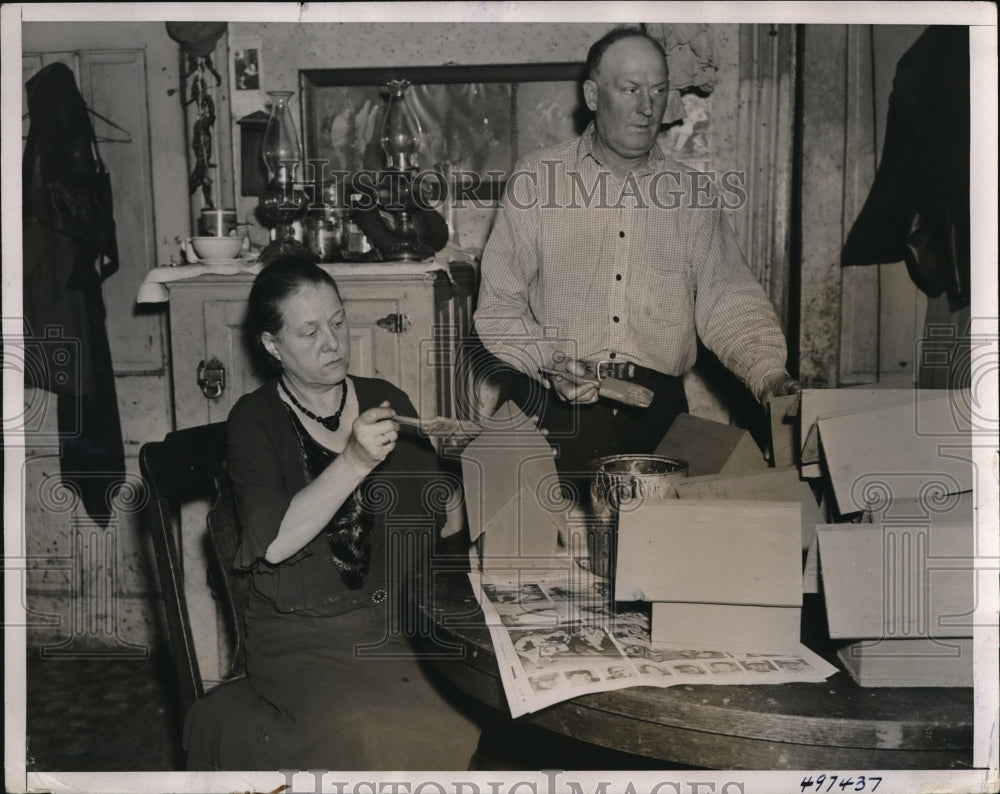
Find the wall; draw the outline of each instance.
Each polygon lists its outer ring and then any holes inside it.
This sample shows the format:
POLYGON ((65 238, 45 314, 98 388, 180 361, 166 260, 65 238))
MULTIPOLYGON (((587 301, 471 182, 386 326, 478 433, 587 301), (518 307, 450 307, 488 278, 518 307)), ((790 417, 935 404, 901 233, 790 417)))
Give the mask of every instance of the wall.
POLYGON ((847 27, 832 26, 807 26, 803 54, 802 120, 803 158, 801 169, 802 197, 801 221, 802 231, 800 357, 800 378, 805 386, 835 387, 840 338, 840 251, 843 241, 842 201, 844 177, 845 143, 844 110, 846 102, 846 55, 847 27))
POLYGON ((806 25, 802 64, 801 267, 800 372, 803 385, 825 388, 860 382, 893 381, 891 368, 903 363, 904 388, 913 374, 913 335, 922 322, 913 322, 924 304, 899 263, 868 267, 840 268, 841 250, 847 234, 866 197, 875 172, 875 157, 880 156, 890 87, 896 61, 923 29, 915 26, 880 26, 873 41, 866 26, 806 25), (873 372, 877 345, 883 346, 883 372, 873 372), (880 301, 877 270, 882 269, 880 301), (841 362, 848 355, 860 363, 841 362), (879 324, 872 321, 880 312, 883 319, 879 324))
MULTIPOLYGON (((841 330, 838 381, 839 385, 876 383, 904 388, 911 387, 916 379, 916 339, 922 335, 927 303, 927 297, 916 288, 909 276, 904 263, 899 262, 844 268, 841 295, 841 330)), ((853 26, 848 33, 847 138, 844 197, 844 235, 845 239, 869 194, 882 153, 887 122, 889 98, 898 61, 926 28, 920 26, 853 26)))
POLYGON ((154 168, 153 202, 157 228, 157 262, 168 262, 171 255, 176 253, 177 237, 188 234, 187 214, 177 200, 178 196, 187 195, 187 173, 183 121, 178 92, 179 84, 179 58, 177 45, 167 34, 163 22, 118 23, 114 22, 90 23, 41 22, 22 25, 22 52, 35 51, 142 48, 146 53, 146 80, 151 132, 151 156, 154 168))
MULTIPOLYGON (((260 38, 262 48, 261 85, 256 97, 258 111, 267 109, 267 90, 293 90, 292 110, 301 135, 298 75, 298 69, 388 67, 583 61, 590 44, 611 26, 607 24, 428 23, 415 24, 333 23, 294 24, 289 23, 231 23, 229 31, 230 42, 250 37, 260 38)), ((459 211, 456 225, 460 232, 459 241, 464 247, 481 248, 488 234, 493 211, 469 208, 459 211)), ((234 159, 239 162, 240 152, 237 120, 248 113, 247 104, 255 99, 247 92, 238 92, 240 105, 233 113, 234 159)), ((252 221, 255 199, 236 197, 239 219, 252 221)), ((253 229, 254 243, 265 241, 264 230, 253 229)))

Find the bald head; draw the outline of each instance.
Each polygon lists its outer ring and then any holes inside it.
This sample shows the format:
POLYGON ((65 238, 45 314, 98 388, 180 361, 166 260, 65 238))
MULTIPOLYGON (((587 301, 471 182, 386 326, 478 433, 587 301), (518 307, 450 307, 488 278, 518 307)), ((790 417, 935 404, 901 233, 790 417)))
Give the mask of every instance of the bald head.
POLYGON ((629 39, 640 39, 648 42, 658 51, 666 70, 666 54, 660 43, 644 32, 641 28, 634 26, 619 26, 611 30, 592 44, 588 52, 586 63, 586 73, 588 79, 595 80, 605 54, 609 48, 617 42, 629 39))

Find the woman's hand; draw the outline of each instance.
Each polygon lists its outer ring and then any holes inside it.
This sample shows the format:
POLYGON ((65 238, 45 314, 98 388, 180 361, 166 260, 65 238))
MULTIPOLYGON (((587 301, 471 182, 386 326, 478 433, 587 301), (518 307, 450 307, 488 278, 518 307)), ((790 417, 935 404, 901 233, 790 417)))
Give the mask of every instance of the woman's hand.
POLYGON ((273 565, 290 557, 305 547, 330 520, 376 466, 386 458, 394 448, 398 435, 398 424, 394 421, 395 413, 386 400, 381 406, 364 411, 352 424, 350 436, 344 449, 316 478, 293 496, 279 527, 277 535, 266 550, 265 560, 273 565))
POLYGON ((390 407, 388 401, 384 401, 379 407, 369 409, 357 417, 353 422, 351 435, 344 450, 343 456, 358 468, 370 471, 385 459, 394 448, 398 437, 399 425, 394 421, 395 411, 390 407))

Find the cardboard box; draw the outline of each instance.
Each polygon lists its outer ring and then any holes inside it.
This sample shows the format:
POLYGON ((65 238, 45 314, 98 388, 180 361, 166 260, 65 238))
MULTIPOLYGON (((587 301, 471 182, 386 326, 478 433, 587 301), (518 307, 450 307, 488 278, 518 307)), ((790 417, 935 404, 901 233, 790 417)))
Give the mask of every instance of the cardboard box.
POLYGON ((798 647, 802 598, 801 507, 798 503, 733 500, 667 500, 647 501, 620 512, 615 593, 616 600, 644 600, 654 602, 653 642, 713 647, 723 641, 723 648, 776 651, 798 647), (720 636, 713 622, 698 618, 709 615, 728 626, 741 626, 741 632, 720 636))
POLYGON ((838 640, 972 637, 972 614, 975 604, 975 550, 972 523, 964 525, 911 526, 903 524, 833 524, 818 527, 820 568, 825 596, 830 637, 838 640))
POLYGON ((763 454, 747 430, 687 414, 679 414, 656 449, 655 454, 678 458, 689 462, 688 476, 697 476, 715 474, 737 474, 763 470, 768 467, 763 454))
POLYGON ((871 505, 921 497, 930 491, 940 496, 972 490, 973 480, 971 434, 960 413, 961 393, 939 392, 934 396, 923 394, 905 404, 818 419, 820 441, 837 508, 841 515, 871 509, 871 505))
POLYGON ((913 403, 917 393, 914 389, 856 388, 834 389, 804 389, 800 396, 800 461, 803 477, 816 478, 823 474, 820 465, 821 455, 817 422, 821 418, 854 413, 880 407, 913 403))
MULTIPOLYGON (((932 389, 852 388, 835 389, 804 389, 800 396, 799 412, 801 449, 800 456, 802 477, 815 478, 822 476, 820 439, 818 423, 820 419, 827 419, 886 408, 910 406, 915 423, 910 431, 920 434, 940 436, 943 432, 952 434, 968 432, 968 419, 972 414, 970 390, 945 391, 932 389), (946 414, 924 411, 921 406, 928 401, 938 401, 947 398, 950 408, 946 414)), ((888 429, 881 432, 876 431, 876 438, 891 439, 888 429)))
POLYGON ((799 460, 799 417, 800 395, 795 394, 770 398, 765 404, 769 420, 771 435, 770 461, 773 467, 783 467, 797 464, 799 460))
POLYGON ((878 523, 824 525, 817 528, 820 564, 830 637, 854 641, 838 650, 838 655, 848 673, 862 686, 920 686, 935 687, 972 686, 973 673, 972 646, 973 612, 976 602, 975 543, 971 494, 947 498, 886 500, 877 513, 878 523))
POLYGON ((860 686, 871 687, 889 686, 894 687, 972 687, 974 682, 973 643, 971 638, 957 638, 939 639, 927 638, 866 641, 853 643, 838 650, 838 656, 849 674, 860 686))
POLYGON ((801 608, 791 606, 764 606, 663 602, 653 602, 651 613, 651 639, 654 645, 665 646, 694 644, 698 646, 738 651, 771 653, 792 652, 798 647, 801 625, 801 608))
POLYGON ((490 420, 489 429, 467 445, 461 456, 463 481, 470 535, 474 542, 482 538, 481 564, 483 569, 497 568, 506 569, 552 567, 555 561, 568 559, 567 549, 559 544, 560 535, 565 537, 566 519, 572 504, 561 497, 551 447, 534 425, 512 402, 501 406, 490 420))
POLYGON ((802 550, 808 549, 815 537, 815 526, 827 523, 826 513, 818 501, 809 483, 800 478, 797 466, 788 466, 780 468, 769 468, 757 473, 734 475, 710 475, 686 478, 677 482, 677 496, 682 499, 696 498, 707 499, 739 499, 761 501, 797 502, 801 505, 802 550))

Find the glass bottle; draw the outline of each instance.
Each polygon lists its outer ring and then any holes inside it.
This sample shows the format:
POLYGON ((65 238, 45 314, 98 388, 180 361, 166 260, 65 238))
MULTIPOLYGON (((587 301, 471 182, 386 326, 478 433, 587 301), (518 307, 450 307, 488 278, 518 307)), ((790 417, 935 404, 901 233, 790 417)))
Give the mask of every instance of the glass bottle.
POLYGON ((422 137, 422 131, 418 118, 409 103, 407 94, 410 84, 408 80, 393 80, 386 83, 386 88, 389 93, 389 103, 381 126, 380 143, 386 155, 386 163, 388 168, 404 170, 417 168, 417 155, 422 137))
POLYGON ((295 181, 297 169, 302 158, 302 150, 292 116, 287 105, 294 92, 288 91, 268 91, 271 102, 271 109, 264 133, 262 150, 264 162, 267 168, 270 181, 287 184, 295 181))
POLYGON ((334 210, 319 208, 309 211, 303 221, 305 241, 306 245, 317 258, 319 262, 327 263, 335 261, 340 258, 342 231, 339 218, 334 214, 334 210))

